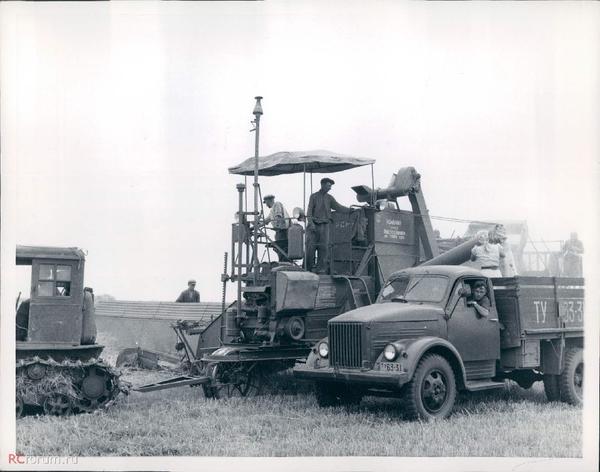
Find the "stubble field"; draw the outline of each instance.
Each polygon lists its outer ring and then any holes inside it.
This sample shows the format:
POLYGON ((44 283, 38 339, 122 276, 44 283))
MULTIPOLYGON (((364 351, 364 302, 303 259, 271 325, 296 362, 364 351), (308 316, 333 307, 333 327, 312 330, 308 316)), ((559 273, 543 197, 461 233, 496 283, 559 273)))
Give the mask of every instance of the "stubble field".
MULTIPOLYGON (((63 417, 27 416, 17 421, 17 452, 27 455, 96 456, 158 456, 171 455, 194 456, 418 456, 581 457, 582 412, 579 408, 560 403, 547 403, 540 381, 527 391, 511 382, 502 390, 460 396, 453 414, 449 419, 432 423, 411 422, 403 418, 400 400, 367 397, 358 407, 320 409, 310 392, 293 395, 276 395, 244 399, 206 400, 200 388, 182 388, 144 394, 133 392, 106 411, 63 417)), ((167 377, 169 373, 128 370, 122 377, 135 385, 167 377)))

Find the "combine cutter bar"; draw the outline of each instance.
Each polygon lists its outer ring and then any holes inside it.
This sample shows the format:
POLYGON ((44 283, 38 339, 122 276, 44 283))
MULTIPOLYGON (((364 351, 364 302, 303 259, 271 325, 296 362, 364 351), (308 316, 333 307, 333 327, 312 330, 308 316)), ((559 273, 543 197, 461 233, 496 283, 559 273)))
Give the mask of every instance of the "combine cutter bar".
POLYGON ((185 386, 193 386, 205 384, 210 382, 210 377, 201 377, 179 376, 158 382, 135 387, 132 390, 144 393, 148 392, 180 387, 185 386))

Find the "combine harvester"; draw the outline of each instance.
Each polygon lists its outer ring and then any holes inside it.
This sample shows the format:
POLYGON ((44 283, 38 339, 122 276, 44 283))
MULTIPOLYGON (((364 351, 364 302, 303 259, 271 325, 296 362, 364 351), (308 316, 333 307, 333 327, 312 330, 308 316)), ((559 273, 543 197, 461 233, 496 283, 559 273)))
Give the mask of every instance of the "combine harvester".
POLYGON ((359 204, 352 213, 335 212, 330 227, 329 273, 315 274, 305 269, 304 208, 294 208, 292 223, 287 232, 288 240, 287 249, 279 247, 266 228, 259 177, 295 174, 303 175, 305 205, 307 175, 318 173, 330 174, 362 166, 373 166, 374 160, 347 156, 325 151, 303 152, 282 152, 264 157, 258 157, 258 142, 261 113, 261 98, 257 97, 254 112, 256 137, 255 156, 230 169, 231 174, 254 177, 252 193, 253 208, 249 211, 245 205, 249 191, 244 183, 237 184, 238 203, 237 220, 231 227, 231 263, 228 273, 222 275, 223 283, 234 282, 237 292, 236 301, 211 323, 213 333, 218 325, 218 339, 191 323, 182 322, 173 325, 179 339, 185 364, 190 373, 160 382, 137 387, 133 390, 145 392, 188 385, 202 385, 207 397, 255 395, 268 390, 276 374, 291 368, 297 361, 306 359, 314 343, 327 334, 327 320, 344 312, 371 304, 388 276, 396 270, 416 265, 439 254, 422 189, 419 175, 413 167, 402 168, 395 174, 389 187, 375 190, 365 184, 353 187, 359 204), (397 198, 407 197, 413 211, 399 210, 397 198), (274 249, 283 253, 289 262, 276 262, 274 249), (200 334, 199 340, 194 348, 188 340, 188 336, 200 334))

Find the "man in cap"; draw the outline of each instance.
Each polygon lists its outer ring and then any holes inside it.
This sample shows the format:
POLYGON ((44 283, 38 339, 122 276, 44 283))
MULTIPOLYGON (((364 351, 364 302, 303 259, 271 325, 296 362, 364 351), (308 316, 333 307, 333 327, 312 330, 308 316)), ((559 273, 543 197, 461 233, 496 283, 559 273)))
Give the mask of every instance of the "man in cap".
POLYGON ((188 281, 188 289, 182 291, 178 298, 177 297, 176 302, 181 303, 200 303, 200 296, 199 292, 195 290, 196 282, 193 278, 188 281))
POLYGON ((320 180, 321 189, 310 196, 307 211, 307 241, 306 262, 307 270, 312 271, 315 263, 315 255, 318 250, 318 261, 316 265, 316 271, 319 273, 327 273, 329 262, 329 237, 330 223, 333 221, 332 216, 332 210, 347 213, 353 211, 349 208, 341 205, 328 193, 335 182, 331 179, 327 177, 320 180))
POLYGON ((263 197, 263 202, 270 210, 269 215, 264 219, 265 225, 270 224, 273 230, 275 230, 275 243, 278 247, 274 248, 278 255, 279 261, 286 261, 287 247, 288 238, 287 233, 290 223, 289 215, 281 202, 275 200, 275 195, 270 194, 263 197))
POLYGON ((584 252, 584 248, 582 243, 578 238, 578 234, 574 232, 570 234, 570 239, 565 242, 562 247, 563 263, 563 276, 568 277, 581 277, 583 273, 582 264, 582 255, 584 252))

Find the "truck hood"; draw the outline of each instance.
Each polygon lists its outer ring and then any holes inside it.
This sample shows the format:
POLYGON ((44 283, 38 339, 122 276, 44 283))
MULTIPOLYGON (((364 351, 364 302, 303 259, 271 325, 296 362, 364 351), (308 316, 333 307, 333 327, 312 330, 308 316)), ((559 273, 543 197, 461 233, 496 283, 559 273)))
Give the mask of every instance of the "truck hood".
POLYGON ((406 321, 417 321, 438 320, 439 316, 444 314, 444 310, 440 306, 429 304, 403 303, 394 302, 377 303, 346 312, 331 319, 330 322, 369 322, 373 321, 377 322, 406 321))

